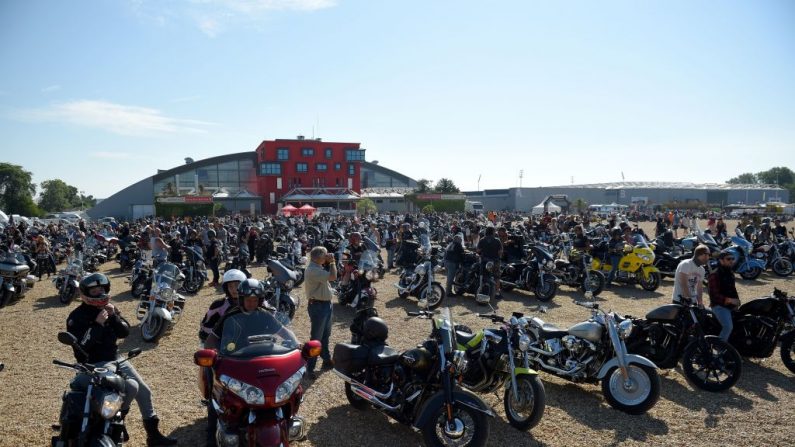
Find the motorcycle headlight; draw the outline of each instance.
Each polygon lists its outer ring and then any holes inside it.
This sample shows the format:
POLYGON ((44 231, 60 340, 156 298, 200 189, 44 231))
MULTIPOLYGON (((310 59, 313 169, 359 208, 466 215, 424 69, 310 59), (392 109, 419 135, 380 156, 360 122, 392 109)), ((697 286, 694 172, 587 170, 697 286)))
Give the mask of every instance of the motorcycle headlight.
POLYGON ((519 343, 518 344, 519 350, 523 352, 528 350, 531 341, 529 336, 522 334, 519 339, 519 343))
POLYGON ((175 293, 173 289, 169 287, 161 287, 158 294, 159 298, 164 301, 170 301, 174 299, 175 295, 175 293))
POLYGON ((494 262, 490 261, 486 263, 485 268, 488 271, 492 271, 494 267, 494 262))
POLYGON ((640 256, 640 257, 643 262, 647 262, 648 263, 652 262, 652 260, 651 256, 645 255, 640 256))
POLYGON ((275 395, 275 399, 276 403, 282 402, 290 398, 290 397, 299 385, 302 378, 307 368, 303 367, 291 376, 277 388, 275 395))
POLYGON ((453 363, 456 369, 459 373, 463 373, 466 369, 468 362, 465 352, 460 350, 456 350, 453 355, 453 363))
POLYGON ((225 387, 236 395, 250 404, 255 405, 264 405, 264 394, 262 390, 254 386, 232 378, 226 375, 221 375, 220 380, 225 387))
POLYGON ((100 411, 101 415, 104 419, 111 419, 120 411, 123 401, 121 397, 118 393, 109 393, 104 396, 102 403, 100 411))
POLYGON ((425 266, 423 265, 419 265, 415 268, 414 272, 417 274, 424 274, 425 268, 425 266))
POLYGON ((619 335, 622 339, 626 339, 631 334, 633 329, 633 325, 632 321, 627 319, 620 322, 618 326, 618 331, 619 335))
POLYGON ((550 271, 554 269, 555 265, 554 261, 550 260, 548 260, 545 264, 544 266, 546 270, 550 271))

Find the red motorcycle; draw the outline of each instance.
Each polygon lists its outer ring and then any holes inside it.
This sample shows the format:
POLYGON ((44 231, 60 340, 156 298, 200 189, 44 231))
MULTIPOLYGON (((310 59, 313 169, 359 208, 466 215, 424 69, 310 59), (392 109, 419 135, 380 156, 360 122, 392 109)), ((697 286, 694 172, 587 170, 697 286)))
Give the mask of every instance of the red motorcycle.
POLYGON ((296 415, 303 396, 302 378, 306 371, 306 359, 320 355, 321 345, 319 341, 310 341, 302 346, 291 332, 279 323, 270 312, 259 309, 247 314, 241 312, 227 317, 218 349, 202 349, 195 353, 194 360, 197 365, 210 370, 211 374, 200 373, 199 386, 204 397, 214 409, 218 419, 215 438, 218 446, 288 446, 289 442, 302 439, 305 434, 305 427, 302 419, 296 415))

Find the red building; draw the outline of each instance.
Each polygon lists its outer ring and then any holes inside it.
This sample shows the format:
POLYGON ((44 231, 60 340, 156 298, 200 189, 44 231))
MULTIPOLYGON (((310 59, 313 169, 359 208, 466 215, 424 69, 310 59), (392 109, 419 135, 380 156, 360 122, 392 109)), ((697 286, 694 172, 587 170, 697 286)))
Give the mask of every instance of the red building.
POLYGON ((263 141, 256 150, 257 162, 257 192, 263 198, 262 209, 264 213, 276 213, 280 203, 298 205, 308 203, 314 206, 331 206, 341 209, 352 209, 361 190, 361 164, 365 159, 365 150, 360 149, 360 143, 340 143, 324 142, 319 139, 306 139, 300 136, 295 139, 280 139, 263 141))

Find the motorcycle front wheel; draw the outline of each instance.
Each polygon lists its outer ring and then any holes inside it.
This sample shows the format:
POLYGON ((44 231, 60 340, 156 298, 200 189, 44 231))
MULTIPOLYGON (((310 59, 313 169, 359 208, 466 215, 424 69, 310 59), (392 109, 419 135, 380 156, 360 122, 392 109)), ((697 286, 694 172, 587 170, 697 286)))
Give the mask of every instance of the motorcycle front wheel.
POLYGON ((584 293, 590 290, 593 296, 597 296, 601 293, 604 288, 606 278, 602 272, 595 270, 591 270, 589 273, 589 280, 583 275, 583 281, 581 287, 584 293))
POLYGON ((194 294, 198 292, 202 288, 204 281, 203 282, 200 277, 198 280, 189 280, 184 283, 183 287, 187 293, 194 294))
POLYGON ((641 286, 644 290, 650 291, 654 291, 660 286, 661 280, 661 276, 659 272, 650 272, 646 277, 641 271, 639 282, 641 286))
POLYGON ((553 275, 545 274, 544 276, 543 287, 540 281, 536 285, 534 289, 534 293, 537 299, 542 302, 547 302, 553 299, 556 294, 557 290, 557 284, 553 275))
POLYGON ((472 408, 461 405, 455 405, 452 412, 453 424, 447 428, 447 410, 444 405, 440 405, 432 419, 422 429, 423 438, 426 446, 439 447, 453 446, 460 447, 473 447, 486 445, 489 434, 489 423, 487 415, 472 408))
POLYGON ((760 276, 762 272, 762 269, 758 267, 754 267, 752 268, 740 273, 740 275, 743 279, 748 280, 754 280, 760 276))
POLYGON ((616 367, 612 368, 602 380, 602 391, 607 401, 612 407, 629 414, 634 415, 644 414, 655 405, 660 395, 660 379, 656 369, 644 365, 630 364, 627 368, 629 380, 625 380, 620 369, 616 367))
POLYGON ((67 305, 71 303, 74 295, 74 291, 73 291, 72 287, 65 287, 59 294, 59 301, 63 304, 67 305))
POLYGON ((773 271, 777 276, 784 277, 788 276, 793 273, 793 266, 791 262, 787 259, 783 258, 779 258, 773 263, 772 268, 773 271))
POLYGON ((516 377, 518 396, 515 396, 510 381, 505 389, 503 401, 506 415, 509 422, 514 428, 525 431, 531 429, 536 426, 541 419, 543 415, 545 407, 545 390, 541 381, 538 376, 521 375, 516 377))
POLYGON ((422 292, 420 294, 420 300, 427 300, 427 305, 429 309, 433 309, 437 307, 441 304, 445 297, 445 293, 444 289, 439 282, 433 282, 431 285, 431 292, 429 296, 427 287, 423 288, 422 292))
POLYGON ((742 367, 742 358, 735 348, 719 338, 714 336, 707 336, 702 344, 697 339, 685 347, 682 357, 682 369, 687 379, 695 386, 706 391, 715 392, 725 391, 733 386, 740 378, 742 367))
POLYGON ((143 277, 136 279, 136 280, 132 285, 131 291, 132 295, 134 298, 138 298, 144 293, 145 287, 145 282, 144 284, 145 279, 143 277))
POLYGON ((792 330, 781 337, 780 355, 783 363, 791 372, 795 373, 795 330, 792 330))
POLYGON ((167 322, 157 315, 152 315, 149 319, 141 324, 141 334, 144 341, 151 343, 157 342, 164 334, 167 326, 167 322))

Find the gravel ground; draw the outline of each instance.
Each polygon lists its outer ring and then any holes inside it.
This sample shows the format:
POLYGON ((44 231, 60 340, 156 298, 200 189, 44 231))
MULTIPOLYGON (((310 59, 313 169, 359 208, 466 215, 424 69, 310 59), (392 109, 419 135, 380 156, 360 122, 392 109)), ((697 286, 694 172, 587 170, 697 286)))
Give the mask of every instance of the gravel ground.
MULTIPOLYGON (((489 445, 555 446, 596 445, 723 445, 774 446, 793 445, 793 417, 795 413, 795 378, 782 364, 777 350, 770 359, 744 361, 743 375, 736 387, 724 393, 712 394, 696 390, 686 382, 679 369, 662 373, 661 400, 647 415, 632 417, 608 407, 598 386, 572 384, 542 373, 547 394, 547 408, 541 423, 529 434, 512 429, 504 419, 501 396, 483 396, 487 403, 496 409, 498 417, 492 420, 489 445)), ((65 307, 58 302, 53 285, 44 279, 23 300, 0 311, 0 359, 7 367, 0 375, 0 414, 7 423, 0 424, 0 446, 47 445, 59 412, 62 393, 73 373, 50 364, 52 359, 72 360, 71 350, 57 342, 56 333, 65 328, 66 317, 75 304, 65 307)), ((198 346, 197 327, 210 302, 221 294, 205 287, 197 296, 189 297, 182 320, 156 345, 143 343, 135 316, 136 300, 131 297, 125 275, 120 274, 115 263, 107 263, 103 268, 111 277, 113 300, 133 325, 131 336, 122 343, 122 351, 142 346, 144 353, 133 362, 153 390, 163 432, 179 437, 180 445, 204 445, 205 411, 201 404, 196 381, 198 368, 192 364, 192 355, 198 346)), ((308 437, 300 446, 421 446, 421 436, 376 411, 358 412, 347 405, 341 381, 330 373, 324 373, 313 383, 309 383, 301 413, 309 424, 308 437)), ((415 309, 415 299, 401 300, 393 287, 397 277, 389 274, 377 286, 380 292, 376 306, 391 328, 389 343, 399 349, 407 349, 422 341, 430 329, 428 320, 406 318, 405 311, 415 309)), ((673 281, 667 278, 656 292, 650 293, 637 287, 619 286, 599 296, 602 305, 624 314, 643 315, 651 308, 670 301, 673 281)), ((564 285, 541 318, 564 327, 588 318, 589 311, 573 304, 582 295, 564 285)), ((775 286, 795 295, 794 277, 778 278, 765 273, 758 281, 737 281, 743 301, 769 294, 775 286)), ((473 315, 484 310, 470 297, 451 297, 446 300, 456 321, 478 329, 489 323, 473 315)), ((530 293, 506 293, 496 310, 505 316, 516 310, 533 315, 537 301, 530 293)), ((348 325, 353 311, 335 306, 332 343, 349 341, 348 325)), ((146 445, 137 407, 127 417, 132 446, 146 445)), ((308 340, 309 323, 304 300, 293 324, 298 340, 308 340)), ((264 268, 256 267, 251 270, 258 279, 265 276, 264 268)))

